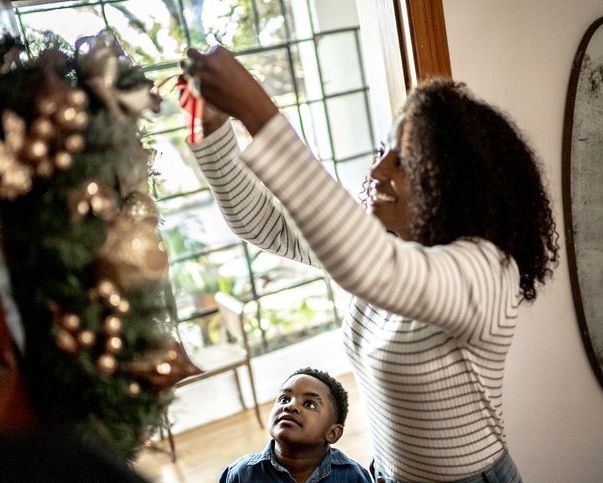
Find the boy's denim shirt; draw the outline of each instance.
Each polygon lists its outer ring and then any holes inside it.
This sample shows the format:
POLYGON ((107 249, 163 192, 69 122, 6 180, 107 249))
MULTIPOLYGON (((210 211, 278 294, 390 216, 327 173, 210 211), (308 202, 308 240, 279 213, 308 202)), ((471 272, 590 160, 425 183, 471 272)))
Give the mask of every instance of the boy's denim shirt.
MULTIPOLYGON (((288 471, 278 463, 274 455, 274 440, 271 440, 262 452, 250 454, 241 458, 225 469, 220 479, 220 483, 244 483, 248 482, 259 483, 284 482, 289 483, 296 483, 288 471)), ((345 456, 342 452, 334 448, 330 448, 320 464, 306 481, 306 483, 371 483, 371 478, 367 470, 359 464, 345 456)))

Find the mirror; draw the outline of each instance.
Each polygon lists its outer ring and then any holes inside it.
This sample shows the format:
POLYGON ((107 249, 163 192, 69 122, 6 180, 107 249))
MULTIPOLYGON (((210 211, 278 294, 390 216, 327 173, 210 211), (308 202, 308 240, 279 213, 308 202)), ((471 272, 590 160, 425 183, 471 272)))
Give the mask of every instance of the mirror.
POLYGON ((572 291, 582 338, 591 364, 603 388, 603 17, 595 21, 586 31, 576 53, 569 82, 566 105, 563 142, 562 175, 566 241, 572 291))

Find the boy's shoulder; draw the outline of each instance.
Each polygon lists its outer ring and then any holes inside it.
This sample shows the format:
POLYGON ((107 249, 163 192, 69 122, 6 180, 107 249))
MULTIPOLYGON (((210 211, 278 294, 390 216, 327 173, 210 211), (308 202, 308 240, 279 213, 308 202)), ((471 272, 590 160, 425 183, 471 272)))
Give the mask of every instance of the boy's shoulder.
POLYGON ((248 481, 253 481, 248 478, 250 478, 266 471, 267 468, 263 462, 268 463, 270 462, 271 454, 271 443, 266 447, 263 451, 249 454, 241 457, 233 463, 226 467, 221 476, 220 483, 230 483, 248 481))
POLYGON ((368 483, 372 482, 369 472, 361 465, 356 461, 348 457, 341 451, 331 446, 329 455, 330 459, 331 473, 339 478, 344 477, 341 481, 362 483, 366 482, 368 483))

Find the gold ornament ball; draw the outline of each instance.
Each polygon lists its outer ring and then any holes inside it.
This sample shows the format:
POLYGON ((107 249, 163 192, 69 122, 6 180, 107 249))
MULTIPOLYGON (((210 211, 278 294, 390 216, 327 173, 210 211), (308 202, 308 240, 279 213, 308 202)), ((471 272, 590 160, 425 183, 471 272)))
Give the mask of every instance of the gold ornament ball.
POLYGON ((100 374, 106 376, 113 374, 117 368, 117 362, 114 356, 110 354, 103 354, 98 358, 97 363, 97 369, 100 374))
POLYGON ((55 130, 53 125, 49 119, 45 117, 37 117, 33 122, 31 126, 31 133, 43 139, 49 139, 53 137, 55 130))
POLYGON ((100 281, 98 285, 98 290, 100 295, 104 298, 108 298, 112 295, 116 293, 117 293, 117 289, 115 285, 110 281, 105 279, 105 280, 100 281))
POLYGON ((84 128, 88 122, 88 116, 85 112, 81 111, 76 114, 76 115, 72 123, 72 126, 77 129, 80 130, 84 128))
POLYGON ((60 151, 55 154, 54 159, 54 165, 59 169, 64 170, 68 169, 72 166, 73 160, 72 155, 65 151, 60 151))
POLYGON ((83 200, 79 202, 78 203, 76 209, 78 214, 82 216, 86 215, 89 211, 90 207, 88 202, 83 200))
POLYGON ((70 333, 65 330, 59 330, 56 336, 56 344, 58 348, 68 353, 75 353, 77 349, 77 343, 74 337, 70 333))
POLYGON ((129 312, 130 306, 129 302, 126 300, 124 299, 123 298, 117 308, 120 313, 124 314, 128 312, 129 312))
POLYGON ((138 191, 134 191, 127 196, 123 203, 122 210, 123 215, 133 219, 136 221, 141 221, 148 220, 155 224, 158 224, 159 213, 154 201, 148 196, 138 191))
POLYGON ((107 340, 106 345, 106 351, 110 353, 118 353, 123 347, 123 342, 121 338, 116 336, 112 336, 107 340))
POLYGON ((87 193, 90 197, 90 205, 94 213, 101 218, 107 221, 113 220, 119 213, 119 197, 116 191, 111 187, 105 184, 90 183, 87 188, 87 193))
POLYGON ((128 390, 127 391, 129 396, 135 397, 139 395, 141 391, 141 387, 139 383, 135 382, 131 382, 128 386, 128 390))
POLYGON ((80 319, 77 315, 73 314, 65 314, 61 320, 61 325, 66 329, 71 332, 76 331, 80 326, 80 319))
POLYGON ((88 330, 84 330, 79 333, 77 337, 79 343, 82 347, 87 348, 93 346, 96 340, 96 336, 95 335, 92 331, 88 330))
POLYGON ((102 262, 111 272, 114 279, 122 289, 128 289, 139 287, 147 283, 160 280, 167 276, 168 262, 167 255, 161 243, 161 239, 156 230, 156 226, 148 221, 136 222, 130 219, 119 217, 109 228, 105 243, 100 251, 102 262))
POLYGON ((162 362, 162 363, 157 364, 155 369, 158 374, 163 375, 169 375, 172 371, 172 367, 170 363, 166 362, 162 362))
POLYGON ((111 315, 106 318, 104 322, 104 329, 106 334, 110 336, 115 336, 120 334, 123 326, 123 322, 117 316, 111 315))
POLYGON ((88 96, 83 90, 79 89, 73 89, 67 94, 66 99, 67 103, 76 108, 81 109, 86 107, 88 100, 88 96))
POLYGON ((64 126, 71 126, 77 114, 76 108, 69 106, 60 106, 55 114, 55 118, 58 123, 64 126))
POLYGON ((40 113, 46 116, 49 116, 55 113, 58 107, 57 103, 54 100, 47 98, 38 101, 37 106, 40 113))
POLYGON ((118 308, 121 303, 122 300, 119 294, 115 293, 116 294, 112 294, 108 299, 109 304, 114 307, 117 308, 118 308))
POLYGON ((37 161, 43 158, 48 152, 48 148, 47 144, 43 141, 39 139, 34 139, 27 142, 25 146, 25 154, 30 160, 37 161))
POLYGON ((78 134, 70 134, 65 140, 65 147, 69 152, 73 153, 81 151, 84 147, 84 139, 82 135, 78 134))

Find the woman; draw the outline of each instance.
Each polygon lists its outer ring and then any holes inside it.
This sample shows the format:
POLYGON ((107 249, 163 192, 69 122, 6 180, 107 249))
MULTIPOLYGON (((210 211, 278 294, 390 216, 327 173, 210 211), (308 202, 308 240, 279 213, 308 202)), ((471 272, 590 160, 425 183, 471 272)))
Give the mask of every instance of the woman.
POLYGON ((226 116, 206 107, 205 140, 192 148, 231 228, 241 237, 265 249, 296 260, 323 267, 338 284, 354 296, 343 324, 344 343, 367 407, 374 450, 373 471, 378 481, 522 481, 506 449, 502 405, 502 386, 505 361, 513 336, 520 302, 534 300, 538 286, 545 281, 557 259, 557 237, 550 207, 533 154, 510 123, 492 107, 471 97, 466 88, 451 81, 433 81, 417 88, 409 97, 401 118, 396 122, 368 176, 365 204, 369 217, 311 155, 261 87, 228 51, 218 46, 206 55, 191 50, 192 65, 187 71, 200 80, 204 98, 223 112, 240 119, 255 139, 241 155, 226 116), (297 228, 291 230, 283 211, 287 211, 297 228))

